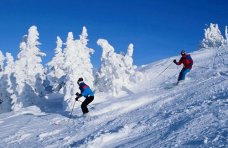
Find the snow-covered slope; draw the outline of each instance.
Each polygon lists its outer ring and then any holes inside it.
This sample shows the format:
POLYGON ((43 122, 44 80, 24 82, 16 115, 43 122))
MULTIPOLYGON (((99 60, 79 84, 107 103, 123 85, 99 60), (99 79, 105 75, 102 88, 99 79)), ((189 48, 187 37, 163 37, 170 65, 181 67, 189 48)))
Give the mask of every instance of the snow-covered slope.
POLYGON ((60 96, 56 96, 49 102, 47 102, 48 108, 41 110, 34 106, 29 107, 17 112, 13 112, 0 114, 0 147, 47 147, 51 148, 62 147, 156 147, 228 147, 228 137, 227 139, 228 127, 228 52, 224 50, 223 54, 216 56, 216 49, 196 51, 191 54, 194 60, 194 67, 188 76, 186 81, 177 86, 172 86, 176 81, 179 72, 181 68, 171 63, 173 59, 178 57, 174 57, 166 59, 141 67, 140 70, 144 75, 144 79, 141 83, 129 88, 124 88, 126 93, 119 97, 114 98, 106 94, 96 94, 95 100, 90 107, 91 112, 85 117, 81 116, 80 102, 76 103, 72 118, 73 119, 69 120, 69 113, 64 113, 59 110, 61 102, 57 101, 60 96), (160 74, 167 66, 170 66, 164 73, 160 74))

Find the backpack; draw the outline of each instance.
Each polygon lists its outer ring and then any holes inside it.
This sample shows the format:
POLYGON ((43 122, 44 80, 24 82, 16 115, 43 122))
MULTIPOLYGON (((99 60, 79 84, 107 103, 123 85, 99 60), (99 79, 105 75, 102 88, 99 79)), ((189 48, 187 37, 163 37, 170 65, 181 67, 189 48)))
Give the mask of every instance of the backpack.
POLYGON ((193 66, 193 60, 190 55, 187 55, 186 57, 186 61, 187 59, 190 63, 189 66, 193 66))

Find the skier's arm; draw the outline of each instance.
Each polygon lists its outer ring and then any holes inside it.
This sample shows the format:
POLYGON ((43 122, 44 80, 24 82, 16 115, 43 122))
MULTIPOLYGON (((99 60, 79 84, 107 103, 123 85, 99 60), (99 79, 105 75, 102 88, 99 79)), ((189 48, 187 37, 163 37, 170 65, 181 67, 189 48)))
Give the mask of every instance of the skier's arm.
POLYGON ((182 58, 178 61, 180 62, 176 62, 176 65, 181 65, 183 62, 183 58, 182 58))

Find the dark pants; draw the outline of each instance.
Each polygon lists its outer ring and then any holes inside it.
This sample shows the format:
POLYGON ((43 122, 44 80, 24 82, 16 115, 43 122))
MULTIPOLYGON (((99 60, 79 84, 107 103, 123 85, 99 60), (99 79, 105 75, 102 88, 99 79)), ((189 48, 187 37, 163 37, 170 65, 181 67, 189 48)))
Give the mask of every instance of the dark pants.
POLYGON ((93 101, 94 100, 94 96, 88 96, 90 97, 86 97, 86 98, 82 104, 81 103, 81 107, 83 114, 90 112, 89 111, 87 107, 87 105, 93 101))

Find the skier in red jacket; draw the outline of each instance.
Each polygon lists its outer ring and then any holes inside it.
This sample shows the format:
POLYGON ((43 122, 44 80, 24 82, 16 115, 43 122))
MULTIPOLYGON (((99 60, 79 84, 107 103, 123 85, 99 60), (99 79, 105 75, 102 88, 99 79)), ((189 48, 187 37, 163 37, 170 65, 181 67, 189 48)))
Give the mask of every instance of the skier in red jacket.
POLYGON ((183 68, 180 73, 179 75, 177 84, 180 82, 178 81, 185 80, 185 77, 188 72, 190 72, 191 68, 192 70, 193 61, 190 55, 191 54, 186 54, 186 53, 183 49, 181 52, 181 56, 182 56, 180 60, 179 61, 178 63, 176 60, 176 58, 173 62, 177 65, 179 65, 183 64, 183 68))

